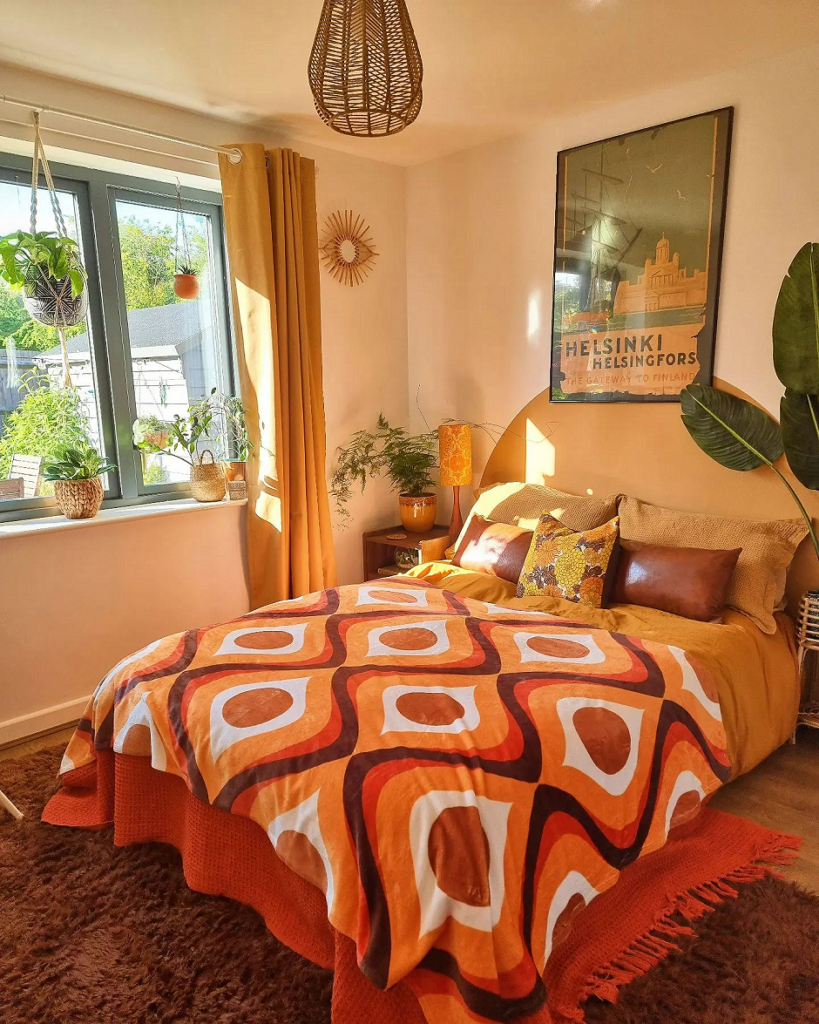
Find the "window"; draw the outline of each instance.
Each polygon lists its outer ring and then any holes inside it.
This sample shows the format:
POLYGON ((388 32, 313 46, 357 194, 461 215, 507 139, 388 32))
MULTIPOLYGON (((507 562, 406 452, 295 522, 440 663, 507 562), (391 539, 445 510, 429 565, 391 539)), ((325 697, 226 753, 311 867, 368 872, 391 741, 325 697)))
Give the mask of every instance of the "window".
MULTIPOLYGON (((31 320, 20 295, 0 281, 0 520, 56 512, 50 486, 39 478, 38 470, 60 446, 86 438, 118 467, 104 480, 107 505, 154 501, 186 493, 190 469, 179 458, 169 455, 144 455, 132 445, 132 424, 139 415, 169 420, 215 389, 226 396, 234 393, 234 368, 229 323, 220 195, 184 189, 180 211, 173 185, 53 165, 60 206, 69 233, 78 241, 88 275, 89 309, 85 322, 66 331, 72 389, 61 387, 63 363, 58 332, 31 320), (188 262, 196 272, 200 292, 194 300, 181 300, 174 292, 174 267, 188 262)), ((0 234, 28 228, 30 213, 30 162, 17 157, 0 155, 0 234)), ((55 230, 48 193, 43 186, 38 192, 38 230, 55 230)), ((214 447, 205 440, 199 448, 214 447)))

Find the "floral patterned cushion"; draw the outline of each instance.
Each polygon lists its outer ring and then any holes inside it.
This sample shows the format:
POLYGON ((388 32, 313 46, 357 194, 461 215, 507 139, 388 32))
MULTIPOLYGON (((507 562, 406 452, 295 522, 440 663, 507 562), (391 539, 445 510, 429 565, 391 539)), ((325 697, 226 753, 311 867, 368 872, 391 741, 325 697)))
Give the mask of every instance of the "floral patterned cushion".
POLYGON ((573 531, 547 512, 541 515, 519 578, 516 592, 518 597, 551 596, 594 607, 602 607, 606 575, 618 535, 618 516, 601 526, 581 532, 573 531))

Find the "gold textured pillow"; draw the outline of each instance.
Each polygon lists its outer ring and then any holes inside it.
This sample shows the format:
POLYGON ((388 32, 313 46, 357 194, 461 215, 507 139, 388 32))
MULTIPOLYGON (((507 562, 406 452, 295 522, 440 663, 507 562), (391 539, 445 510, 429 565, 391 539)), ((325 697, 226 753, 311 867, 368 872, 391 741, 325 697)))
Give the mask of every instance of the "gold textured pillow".
POLYGON ((548 486, 516 482, 494 485, 477 491, 477 499, 470 513, 470 517, 476 514, 490 520, 534 530, 543 512, 548 512, 560 519, 562 523, 577 531, 587 530, 600 526, 616 516, 618 495, 611 495, 601 499, 587 496, 573 495, 548 486))
POLYGON ((601 526, 585 531, 575 531, 547 513, 543 513, 537 526, 519 579, 516 593, 517 597, 550 596, 597 608, 602 606, 606 575, 618 535, 618 521, 617 516, 601 526))
POLYGON ((711 550, 742 548, 727 597, 727 605, 747 615, 766 634, 776 633, 774 611, 784 606, 786 574, 797 547, 808 532, 803 519, 765 521, 738 519, 698 513, 682 512, 647 503, 628 496, 622 496, 619 506, 620 532, 622 540, 679 547, 697 547, 711 550))

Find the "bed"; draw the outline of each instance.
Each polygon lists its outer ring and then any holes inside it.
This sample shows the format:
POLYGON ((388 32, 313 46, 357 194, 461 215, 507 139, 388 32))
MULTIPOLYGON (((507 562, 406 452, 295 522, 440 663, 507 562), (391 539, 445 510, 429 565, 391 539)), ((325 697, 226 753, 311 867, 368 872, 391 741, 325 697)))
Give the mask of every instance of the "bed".
MULTIPOLYGON (((758 763, 793 732, 799 698, 792 621, 782 613, 767 634, 738 612, 727 611, 724 623, 697 622, 634 604, 595 609, 549 597, 515 598, 512 583, 442 561, 419 566, 405 576, 329 590, 256 610, 237 620, 157 640, 124 660, 100 683, 64 755, 61 788, 45 809, 45 822, 95 827, 114 822, 115 842, 168 841, 180 849, 189 885, 254 905, 276 936, 304 956, 335 970, 333 1024, 464 1024, 468 1021, 550 1022, 542 976, 552 952, 599 894, 614 886, 623 868, 659 849, 690 825, 714 790, 758 763)), ((516 478, 502 473, 516 442, 528 446, 525 411, 490 460, 484 482, 516 478)))

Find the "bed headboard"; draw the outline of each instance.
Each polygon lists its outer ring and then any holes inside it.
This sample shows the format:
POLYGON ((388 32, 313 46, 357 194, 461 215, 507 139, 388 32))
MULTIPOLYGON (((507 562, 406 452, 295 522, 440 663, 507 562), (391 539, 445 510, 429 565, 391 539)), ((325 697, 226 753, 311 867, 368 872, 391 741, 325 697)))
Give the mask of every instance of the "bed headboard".
MULTIPOLYGON (((646 501, 682 510, 753 519, 796 518, 800 512, 780 480, 767 466, 747 473, 726 470, 700 451, 681 422, 679 403, 627 403, 621 404, 549 403, 548 389, 536 397, 513 419, 491 453, 481 480, 481 486, 512 481, 547 484, 572 493, 602 496, 613 493, 626 493, 646 501)), ((819 587, 819 564, 808 539, 800 546, 788 575, 787 593, 789 610, 793 615, 804 590, 819 587)), ((819 492, 809 491, 796 482, 783 458, 779 467, 793 486, 813 518, 819 517, 819 492)), ((714 385, 753 402, 748 395, 716 379, 714 385)))

